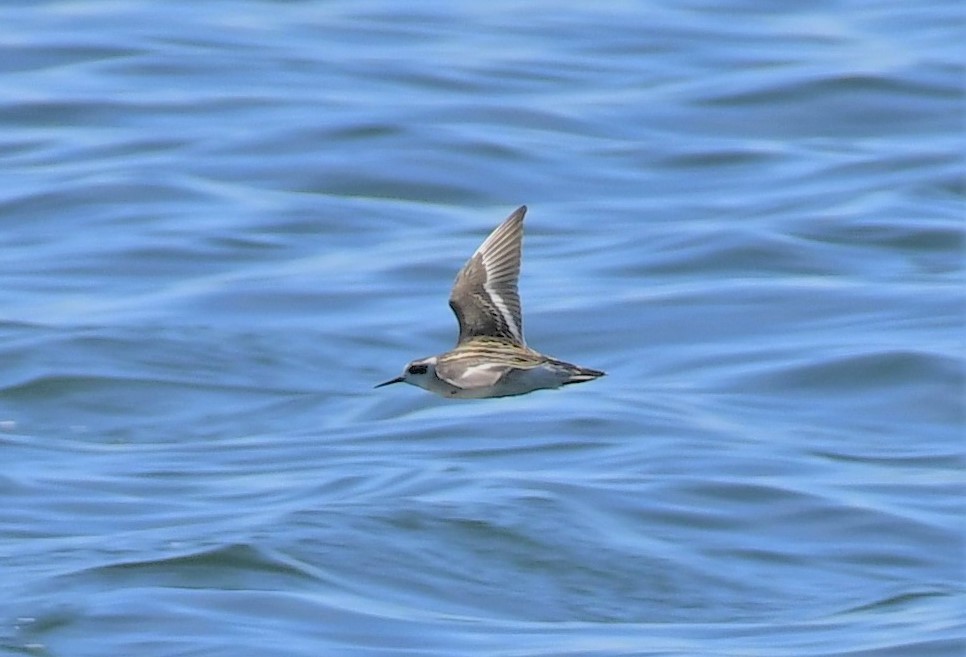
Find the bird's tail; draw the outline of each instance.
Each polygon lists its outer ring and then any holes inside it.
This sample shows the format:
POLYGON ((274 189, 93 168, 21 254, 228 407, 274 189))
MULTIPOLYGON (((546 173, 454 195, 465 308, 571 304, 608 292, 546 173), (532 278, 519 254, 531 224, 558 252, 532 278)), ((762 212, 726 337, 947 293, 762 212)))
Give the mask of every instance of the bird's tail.
POLYGON ((569 379, 562 384, 565 385, 593 380, 605 375, 605 372, 598 370, 576 366, 572 366, 569 379))

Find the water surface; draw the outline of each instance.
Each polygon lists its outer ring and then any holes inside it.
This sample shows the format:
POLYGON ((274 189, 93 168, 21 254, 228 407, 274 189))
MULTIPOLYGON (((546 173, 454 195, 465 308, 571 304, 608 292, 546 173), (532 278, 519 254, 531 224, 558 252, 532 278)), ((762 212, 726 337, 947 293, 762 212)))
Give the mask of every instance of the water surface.
POLYGON ((953 656, 964 649, 962 503, 964 364, 962 8, 955 3, 848 2, 831 5, 736 3, 454 3, 88 1, 5 4, 0 93, 0 492, 0 653, 14 655, 588 655, 953 656), (592 383, 515 398, 454 403, 403 385, 372 391, 411 359, 448 350, 457 332, 446 301, 455 272, 491 229, 522 202, 530 205, 521 288, 530 346, 609 374, 592 383))

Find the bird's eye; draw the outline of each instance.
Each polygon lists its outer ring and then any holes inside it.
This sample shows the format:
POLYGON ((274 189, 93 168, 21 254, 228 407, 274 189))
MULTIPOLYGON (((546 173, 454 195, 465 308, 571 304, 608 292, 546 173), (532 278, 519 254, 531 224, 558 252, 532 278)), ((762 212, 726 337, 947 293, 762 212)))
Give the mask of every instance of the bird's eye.
POLYGON ((427 371, 427 364, 416 364, 414 365, 410 365, 408 369, 408 373, 415 375, 425 374, 427 371))

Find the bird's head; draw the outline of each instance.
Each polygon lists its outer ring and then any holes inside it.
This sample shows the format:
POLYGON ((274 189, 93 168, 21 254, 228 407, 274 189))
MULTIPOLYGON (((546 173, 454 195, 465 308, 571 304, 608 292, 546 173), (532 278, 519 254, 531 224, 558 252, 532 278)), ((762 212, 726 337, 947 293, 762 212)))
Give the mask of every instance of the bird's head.
POLYGON ((435 356, 411 361, 405 368, 402 375, 374 386, 377 388, 396 383, 405 382, 419 387, 426 388, 428 383, 435 375, 435 366, 437 358, 435 356))

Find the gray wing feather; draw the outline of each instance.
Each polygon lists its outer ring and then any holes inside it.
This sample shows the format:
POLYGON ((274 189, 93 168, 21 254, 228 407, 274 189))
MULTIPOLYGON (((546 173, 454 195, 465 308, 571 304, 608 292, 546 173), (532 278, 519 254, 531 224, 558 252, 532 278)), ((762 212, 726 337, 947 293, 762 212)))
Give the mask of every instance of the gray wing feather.
POLYGON ((480 364, 468 367, 458 360, 451 362, 441 362, 436 365, 436 375, 441 379, 454 386, 464 389, 471 389, 496 385, 513 367, 497 363, 480 364))
POLYGON ((520 345, 524 345, 521 304, 518 289, 518 283, 522 250, 522 226, 527 207, 522 206, 515 211, 496 229, 489 236, 458 273, 450 298, 450 305, 456 316, 460 326, 458 345, 474 337, 501 337, 520 345))

